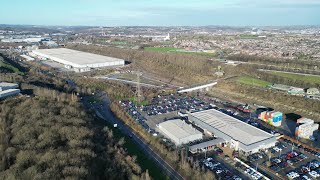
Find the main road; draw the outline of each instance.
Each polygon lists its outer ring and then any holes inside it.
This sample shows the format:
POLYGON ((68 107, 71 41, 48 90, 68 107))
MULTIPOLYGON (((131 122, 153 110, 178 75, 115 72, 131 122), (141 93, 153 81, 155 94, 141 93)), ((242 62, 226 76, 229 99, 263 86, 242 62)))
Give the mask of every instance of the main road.
POLYGON ((133 138, 130 138, 139 146, 141 150, 145 152, 145 154, 149 156, 163 171, 170 179, 179 180, 183 180, 184 178, 169 164, 158 154, 151 149, 148 144, 133 131, 130 127, 125 124, 114 115, 110 109, 109 104, 110 106, 110 102, 107 96, 104 92, 100 92, 95 95, 95 97, 100 99, 103 101, 100 103, 89 103, 88 98, 91 98, 89 97, 84 97, 82 100, 85 106, 93 108, 97 116, 111 124, 117 124, 117 128, 124 134, 133 138))

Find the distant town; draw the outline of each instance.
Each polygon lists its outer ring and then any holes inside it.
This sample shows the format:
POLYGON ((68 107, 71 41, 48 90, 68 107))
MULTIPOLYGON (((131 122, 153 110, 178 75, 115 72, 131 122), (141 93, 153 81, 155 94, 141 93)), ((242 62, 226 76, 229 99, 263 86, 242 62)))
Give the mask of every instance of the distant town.
POLYGON ((0 144, 2 163, 0 167, 0 176, 2 180, 20 176, 13 172, 24 172, 32 179, 31 172, 38 173, 41 179, 51 179, 59 169, 63 169, 62 174, 56 178, 93 179, 182 179, 221 179, 230 180, 253 179, 320 179, 320 135, 319 131, 320 113, 320 26, 248 27, 217 26, 145 27, 136 26, 110 27, 78 26, 72 27, 17 25, 0 25, 0 97, 1 101, 0 144), (49 169, 51 160, 56 165, 52 171, 39 169, 49 169), (114 168, 108 166, 111 162, 117 164, 114 168), (96 171, 90 168, 102 165, 96 171), (67 148, 71 154, 64 152, 63 148, 67 148), (118 178, 113 172, 121 172, 118 178), (95 160, 98 164, 92 165, 95 160))

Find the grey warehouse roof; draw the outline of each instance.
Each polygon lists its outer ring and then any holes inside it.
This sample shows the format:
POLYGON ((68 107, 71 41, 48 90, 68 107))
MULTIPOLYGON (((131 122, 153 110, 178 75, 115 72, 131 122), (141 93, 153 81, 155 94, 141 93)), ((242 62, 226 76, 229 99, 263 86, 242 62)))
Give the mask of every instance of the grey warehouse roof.
POLYGON ((15 83, 2 82, 0 82, 0 87, 14 86, 19 85, 15 83))
POLYGON ((171 134, 177 138, 180 139, 193 135, 196 135, 201 134, 202 136, 202 133, 194 128, 190 125, 187 124, 183 121, 178 119, 176 120, 169 120, 161 123, 158 125, 165 129, 171 134))
POLYGON ((212 110, 208 110, 199 112, 191 113, 191 115, 204 123, 221 132, 222 132, 227 135, 233 139, 238 141, 246 145, 248 145, 274 137, 270 134, 257 128, 239 120, 214 109, 210 109, 212 110))
POLYGON ((73 63, 74 64, 82 65, 93 64, 103 63, 110 62, 123 61, 125 60, 121 59, 105 56, 95 54, 84 52, 74 50, 65 48, 58 48, 54 49, 39 49, 32 52, 38 55, 39 55, 39 53, 44 55, 56 58, 73 63))

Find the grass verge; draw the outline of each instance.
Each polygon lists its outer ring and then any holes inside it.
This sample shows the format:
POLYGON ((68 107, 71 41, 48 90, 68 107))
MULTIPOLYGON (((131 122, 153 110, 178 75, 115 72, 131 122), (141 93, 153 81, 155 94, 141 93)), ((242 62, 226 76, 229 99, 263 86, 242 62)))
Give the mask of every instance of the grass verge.
POLYGON ((24 75, 24 73, 22 72, 17 68, 13 66, 2 61, 0 61, 0 67, 2 67, 11 71, 20 75, 24 75))

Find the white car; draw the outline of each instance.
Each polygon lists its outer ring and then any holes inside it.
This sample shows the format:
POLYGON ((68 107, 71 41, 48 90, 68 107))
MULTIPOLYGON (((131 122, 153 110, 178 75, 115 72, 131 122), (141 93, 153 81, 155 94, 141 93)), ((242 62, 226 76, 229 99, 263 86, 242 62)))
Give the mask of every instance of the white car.
POLYGON ((319 178, 320 177, 320 173, 319 175, 316 171, 312 171, 308 173, 310 174, 309 175, 313 177, 314 178, 319 178))
POLYGON ((313 180, 306 175, 301 176, 304 178, 302 179, 309 180, 313 180))
POLYGON ((298 177, 301 176, 297 173, 295 172, 291 172, 287 174, 287 176, 289 179, 293 179, 298 177))
POLYGON ((273 150, 277 152, 280 152, 282 150, 280 148, 276 147, 274 147, 273 150))

